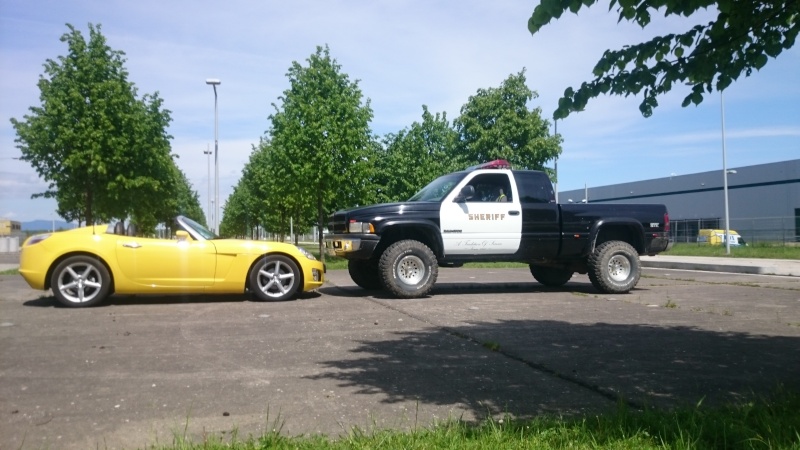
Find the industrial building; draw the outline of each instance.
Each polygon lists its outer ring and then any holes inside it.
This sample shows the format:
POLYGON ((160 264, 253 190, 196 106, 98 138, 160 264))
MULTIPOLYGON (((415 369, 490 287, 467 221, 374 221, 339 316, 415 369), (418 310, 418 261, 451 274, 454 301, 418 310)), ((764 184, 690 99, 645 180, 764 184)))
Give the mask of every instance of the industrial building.
MULTIPOLYGON (((729 168, 727 177, 730 229, 736 230, 748 242, 800 242, 800 159, 741 167, 729 168)), ((559 202, 620 203, 658 203, 667 205, 671 221, 671 231, 674 242, 695 242, 700 229, 725 229, 725 203, 723 171, 720 170, 605 186, 558 192, 559 202)))

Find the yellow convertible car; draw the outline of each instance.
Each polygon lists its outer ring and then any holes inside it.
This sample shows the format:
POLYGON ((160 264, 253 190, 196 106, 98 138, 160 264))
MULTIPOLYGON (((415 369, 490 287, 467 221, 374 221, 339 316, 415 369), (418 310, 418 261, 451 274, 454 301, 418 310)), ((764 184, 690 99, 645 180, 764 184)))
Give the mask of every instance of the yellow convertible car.
POLYGON ((25 241, 20 251, 20 273, 32 288, 43 290, 51 289, 57 300, 64 305, 78 307, 95 305, 112 294, 128 295, 143 294, 215 294, 252 292, 257 299, 265 301, 281 301, 293 298, 299 293, 319 288, 324 282, 325 266, 307 251, 294 245, 276 242, 229 239, 221 239, 195 221, 179 215, 175 222, 175 236, 170 239, 138 237, 131 226, 126 229, 121 222, 116 224, 89 226, 72 230, 32 236, 25 241))

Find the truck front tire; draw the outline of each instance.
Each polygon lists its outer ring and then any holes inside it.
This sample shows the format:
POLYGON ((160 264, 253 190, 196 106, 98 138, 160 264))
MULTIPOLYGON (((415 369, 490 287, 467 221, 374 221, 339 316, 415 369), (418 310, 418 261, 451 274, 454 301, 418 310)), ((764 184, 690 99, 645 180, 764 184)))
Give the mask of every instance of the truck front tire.
POLYGON ((371 259, 369 260, 348 260, 348 271, 351 278, 359 287, 368 290, 379 290, 383 287, 381 283, 380 275, 377 261, 371 259))
POLYGON ((432 290, 438 275, 438 267, 436 257, 429 247, 419 241, 411 240, 403 240, 390 245, 381 256, 379 264, 379 272, 383 286, 395 296, 401 298, 417 298, 425 296, 432 290))
POLYGON ((641 268, 638 253, 630 244, 622 241, 607 241, 598 246, 588 259, 588 275, 594 287, 604 293, 617 294, 627 293, 637 285, 641 272, 641 268))
POLYGON ((553 267, 539 266, 531 264, 529 267, 530 271, 533 276, 540 284, 551 287, 557 287, 562 286, 570 280, 574 272, 566 269, 561 269, 553 267))

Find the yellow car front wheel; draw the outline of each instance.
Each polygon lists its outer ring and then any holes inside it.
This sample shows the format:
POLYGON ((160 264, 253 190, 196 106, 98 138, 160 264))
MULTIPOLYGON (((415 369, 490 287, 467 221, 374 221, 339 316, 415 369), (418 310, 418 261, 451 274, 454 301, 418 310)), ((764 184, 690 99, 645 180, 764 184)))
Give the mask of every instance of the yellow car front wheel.
POLYGON ((258 300, 265 301, 283 301, 291 299, 296 293, 302 283, 302 276, 296 263, 291 259, 282 255, 269 255, 260 259, 255 265, 251 271, 250 276, 250 289, 258 300))

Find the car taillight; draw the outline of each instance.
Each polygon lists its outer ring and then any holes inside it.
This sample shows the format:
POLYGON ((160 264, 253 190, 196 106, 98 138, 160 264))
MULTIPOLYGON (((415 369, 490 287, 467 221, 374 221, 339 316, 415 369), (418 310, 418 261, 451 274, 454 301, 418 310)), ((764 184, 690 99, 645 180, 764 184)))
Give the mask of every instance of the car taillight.
POLYGON ((669 217, 668 213, 665 213, 664 216, 664 232, 668 233, 670 230, 670 226, 669 217))

